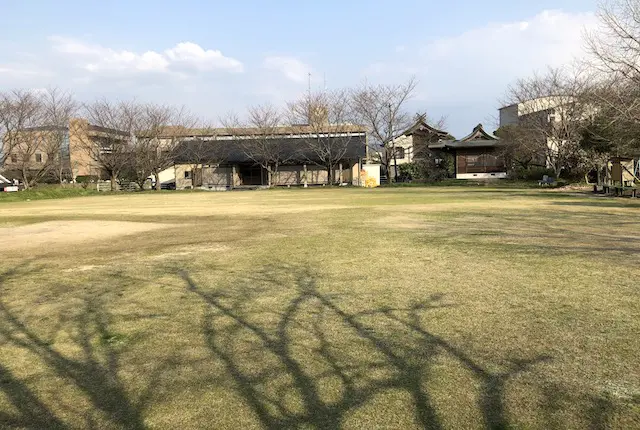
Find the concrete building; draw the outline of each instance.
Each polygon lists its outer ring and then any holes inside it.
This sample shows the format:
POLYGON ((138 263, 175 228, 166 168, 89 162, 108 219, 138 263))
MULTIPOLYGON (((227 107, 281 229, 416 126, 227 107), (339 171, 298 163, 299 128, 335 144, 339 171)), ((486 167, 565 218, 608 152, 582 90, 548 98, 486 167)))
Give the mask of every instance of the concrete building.
POLYGON ((15 172, 23 168, 36 170, 46 167, 59 170, 55 173, 65 180, 74 181, 84 178, 94 178, 99 179, 104 176, 100 168, 91 155, 93 150, 101 148, 108 141, 118 140, 125 142, 129 136, 124 132, 93 125, 84 119, 74 118, 66 126, 43 126, 26 128, 5 136, 3 142, 3 152, 8 154, 3 168, 10 176, 19 177, 15 172))
POLYGON ((515 126, 522 126, 533 130, 537 133, 546 136, 546 142, 547 150, 536 159, 537 164, 552 167, 562 145, 568 142, 569 136, 568 130, 572 130, 575 123, 586 120, 597 113, 597 106, 578 102, 574 96, 547 96, 524 101, 500 108, 499 113, 500 127, 515 126))
POLYGON ((520 125, 525 119, 529 119, 533 116, 536 116, 536 120, 541 119, 549 123, 555 123, 567 118, 570 114, 570 110, 567 106, 573 102, 573 97, 555 96, 537 98, 505 106, 499 109, 499 127, 510 125, 520 125))

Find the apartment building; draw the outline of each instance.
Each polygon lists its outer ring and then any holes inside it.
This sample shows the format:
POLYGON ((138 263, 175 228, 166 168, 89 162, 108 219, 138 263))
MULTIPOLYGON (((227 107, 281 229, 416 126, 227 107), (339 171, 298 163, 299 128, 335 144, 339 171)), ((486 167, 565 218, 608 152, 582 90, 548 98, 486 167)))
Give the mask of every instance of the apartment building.
POLYGON ((23 170, 41 171, 46 170, 47 175, 52 175, 64 180, 75 181, 85 178, 101 178, 105 176, 92 154, 96 151, 107 151, 114 140, 124 142, 129 138, 128 133, 91 124, 87 120, 79 118, 72 118, 65 126, 42 126, 25 128, 5 135, 3 139, 3 152, 6 156, 4 170, 9 176, 23 177, 23 170))

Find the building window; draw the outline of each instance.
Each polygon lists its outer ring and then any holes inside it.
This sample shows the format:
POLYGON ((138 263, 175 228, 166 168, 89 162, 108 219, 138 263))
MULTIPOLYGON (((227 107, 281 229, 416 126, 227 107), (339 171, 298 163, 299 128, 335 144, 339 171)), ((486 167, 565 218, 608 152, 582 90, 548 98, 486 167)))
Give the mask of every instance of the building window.
POLYGON ((18 159, 17 154, 11 154, 11 163, 17 163, 18 161, 18 159))
POLYGON ((35 154, 35 159, 36 163, 42 163, 42 154, 38 153, 35 154))
POLYGON ((483 165, 482 155, 466 155, 466 163, 467 167, 482 167, 483 165))
POLYGON ((184 179, 191 179, 191 171, 185 171, 184 174, 184 179))
POLYGON ((405 157, 405 148, 400 147, 396 147, 398 148, 395 148, 395 157, 398 159, 404 159, 405 157))

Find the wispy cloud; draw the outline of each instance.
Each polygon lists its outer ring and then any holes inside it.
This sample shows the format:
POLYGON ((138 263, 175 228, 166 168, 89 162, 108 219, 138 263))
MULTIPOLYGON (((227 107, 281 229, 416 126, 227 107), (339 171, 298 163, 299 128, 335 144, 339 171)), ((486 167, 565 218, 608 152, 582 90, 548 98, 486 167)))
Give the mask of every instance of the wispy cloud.
POLYGON ((12 63, 8 64, 0 64, 0 76, 5 75, 3 76, 14 78, 25 78, 42 77, 51 76, 50 72, 44 69, 35 66, 29 65, 15 64, 12 63))
POLYGON ((576 58, 584 57, 583 31, 597 27, 597 20, 593 13, 571 13, 559 10, 547 10, 529 18, 513 22, 489 23, 453 36, 431 40, 387 53, 391 60, 386 58, 370 63, 361 73, 369 79, 384 82, 398 82, 415 75, 420 83, 414 102, 417 110, 433 109, 436 115, 447 115, 453 132, 463 134, 480 121, 494 115, 509 85, 518 78, 529 76, 535 71, 572 64, 576 58))
POLYGON ((309 73, 311 72, 311 67, 302 61, 294 57, 288 56, 267 56, 263 62, 263 68, 279 72, 283 74, 288 79, 294 82, 301 83, 306 81, 309 73))
POLYGON ((428 96, 444 99, 469 99, 469 96, 497 96, 496 92, 518 77, 525 76, 548 66, 559 66, 571 63, 575 58, 583 55, 583 29, 596 26, 596 17, 590 13, 574 14, 557 10, 547 10, 529 19, 513 22, 488 24, 451 37, 432 40, 406 50, 397 50, 392 61, 379 61, 370 64, 364 71, 364 75, 383 77, 416 74, 429 91, 428 96))

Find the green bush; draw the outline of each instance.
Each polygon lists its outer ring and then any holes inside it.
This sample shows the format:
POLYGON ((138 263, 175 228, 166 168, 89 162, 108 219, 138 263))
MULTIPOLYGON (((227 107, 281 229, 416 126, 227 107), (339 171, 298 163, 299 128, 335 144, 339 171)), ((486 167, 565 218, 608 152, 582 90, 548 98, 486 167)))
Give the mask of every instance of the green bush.
POLYGON ((520 169, 514 169, 510 174, 510 178, 512 179, 528 181, 537 181, 542 180, 545 175, 552 178, 555 178, 555 174, 553 170, 543 167, 538 166, 534 166, 526 169, 518 168, 520 169))
POLYGON ((403 164, 398 166, 399 174, 402 182, 412 181, 425 182, 438 182, 448 178, 449 174, 447 170, 444 166, 436 166, 429 160, 419 160, 414 162, 403 164))

